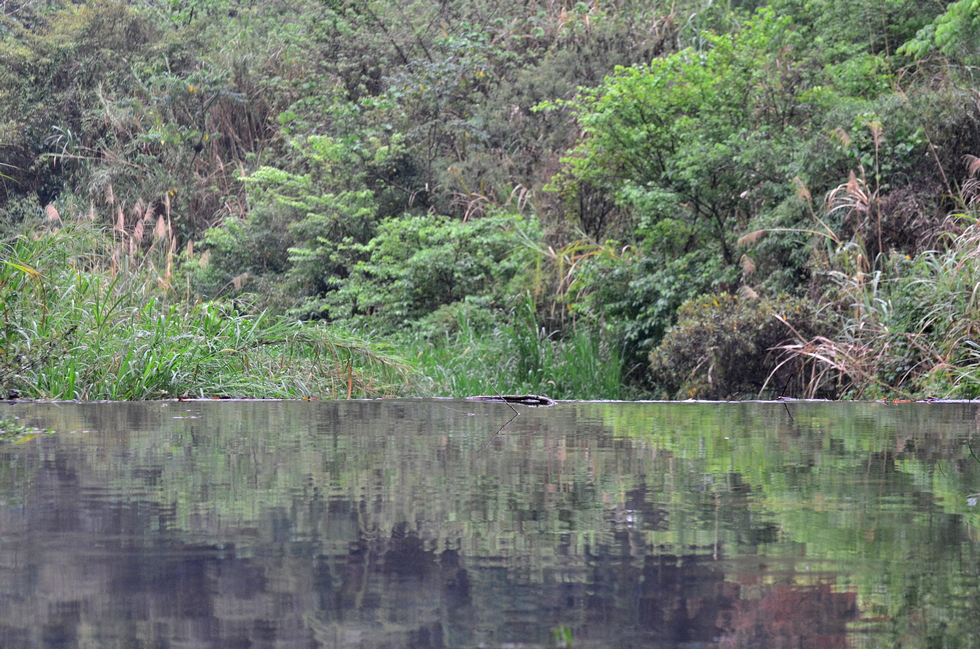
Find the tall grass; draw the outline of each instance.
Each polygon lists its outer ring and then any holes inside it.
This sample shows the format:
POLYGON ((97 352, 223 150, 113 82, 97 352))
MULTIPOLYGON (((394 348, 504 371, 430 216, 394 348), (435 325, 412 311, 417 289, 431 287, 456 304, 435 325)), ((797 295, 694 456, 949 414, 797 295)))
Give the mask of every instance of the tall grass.
MULTIPOLYGON (((883 252, 881 202, 876 181, 868 181, 864 167, 825 197, 825 213, 846 212, 845 221, 854 224, 850 240, 831 230, 813 209, 810 194, 799 180, 800 197, 822 230, 798 230, 826 238, 826 252, 815 251, 823 261, 818 272, 826 281, 821 288, 820 305, 824 319, 833 323, 833 335, 804 338, 779 316, 797 339, 774 349, 781 364, 803 357, 813 370, 803 396, 813 396, 833 385, 832 392, 851 398, 884 397, 980 397, 980 200, 980 161, 968 155, 969 177, 959 193, 962 210, 949 216, 943 227, 946 233, 936 236, 937 248, 920 253, 914 259, 898 253, 883 252)), ((764 231, 756 231, 741 238, 740 245, 753 243, 764 231)), ((871 125, 876 152, 881 139, 880 124, 871 125)))
POLYGON ((174 397, 346 397, 387 396, 411 390, 413 374, 409 366, 389 350, 321 326, 300 323, 266 314, 247 315, 224 303, 189 304, 174 292, 170 280, 171 258, 155 265, 137 249, 121 244, 118 230, 112 237, 89 224, 74 224, 60 231, 18 236, 0 245, 0 390, 16 390, 24 396, 51 399, 144 399, 174 397))
POLYGON ((836 381, 845 395, 852 397, 919 397, 924 396, 970 398, 980 397, 980 220, 962 213, 958 218, 963 229, 959 234, 946 236, 946 248, 925 252, 912 259, 899 255, 880 258, 874 271, 859 256, 840 249, 830 275, 837 287, 827 294, 840 319, 835 336, 801 339, 780 348, 781 353, 808 357, 820 367, 810 384, 814 391, 825 381, 836 381))
POLYGON ((615 348, 605 343, 598 332, 584 326, 573 329, 562 337, 551 335, 536 324, 531 312, 515 318, 516 322, 499 324, 490 331, 477 331, 462 314, 454 331, 434 339, 417 339, 408 346, 417 361, 419 371, 434 383, 428 390, 434 396, 460 397, 487 394, 542 394, 557 399, 624 399, 626 395, 622 380, 622 364, 615 348))

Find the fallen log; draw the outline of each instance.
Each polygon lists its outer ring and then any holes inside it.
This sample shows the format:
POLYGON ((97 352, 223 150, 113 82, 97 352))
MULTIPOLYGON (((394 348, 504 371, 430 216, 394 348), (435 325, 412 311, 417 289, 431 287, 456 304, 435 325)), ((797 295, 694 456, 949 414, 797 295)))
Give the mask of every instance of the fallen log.
POLYGON ((488 402, 506 403, 524 405, 534 407, 548 407, 556 405, 556 401, 548 397, 544 396, 527 394, 521 395, 484 395, 465 397, 469 400, 488 402))

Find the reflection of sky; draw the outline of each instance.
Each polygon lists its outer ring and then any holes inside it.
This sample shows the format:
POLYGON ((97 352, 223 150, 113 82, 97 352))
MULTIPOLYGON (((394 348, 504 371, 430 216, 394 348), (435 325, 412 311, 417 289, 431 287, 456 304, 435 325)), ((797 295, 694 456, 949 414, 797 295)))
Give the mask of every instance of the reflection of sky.
MULTIPOLYGON (((931 558, 914 564, 919 593, 930 584, 922 576, 948 574, 969 558, 953 553, 973 532, 916 490, 922 483, 897 470, 910 462, 949 461, 955 445, 905 427, 898 442, 870 425, 870 435, 828 434, 797 411, 791 429, 781 430, 770 409, 726 425, 718 435, 686 405, 688 422, 674 421, 675 439, 643 437, 655 424, 647 416, 626 436, 612 404, 563 404, 547 410, 525 410, 487 445, 499 426, 495 404, 458 404, 468 415, 457 417, 441 403, 421 402, 198 404, 188 418, 175 419, 174 404, 104 404, 79 407, 37 405, 24 416, 47 417, 44 427, 97 431, 83 435, 59 434, 0 449, 0 647, 271 646, 437 647, 555 643, 555 630, 571 632, 575 646, 797 646, 845 646, 859 616, 864 626, 893 618, 907 580, 881 559, 899 551, 931 558)), ((621 404, 634 417, 638 404, 621 404)))

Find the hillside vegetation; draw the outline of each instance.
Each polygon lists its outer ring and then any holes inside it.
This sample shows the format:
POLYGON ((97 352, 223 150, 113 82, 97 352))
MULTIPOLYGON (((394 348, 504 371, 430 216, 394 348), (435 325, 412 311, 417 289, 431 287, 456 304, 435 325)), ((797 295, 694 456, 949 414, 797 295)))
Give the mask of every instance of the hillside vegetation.
POLYGON ((980 395, 980 257, 980 81, 980 1, 880 0, 778 0, 771 3, 694 1, 378 0, 176 0, 112 1, 6 0, 0 7, 0 389, 56 398, 145 398, 187 396, 341 397, 536 392, 557 398, 972 397, 980 395))

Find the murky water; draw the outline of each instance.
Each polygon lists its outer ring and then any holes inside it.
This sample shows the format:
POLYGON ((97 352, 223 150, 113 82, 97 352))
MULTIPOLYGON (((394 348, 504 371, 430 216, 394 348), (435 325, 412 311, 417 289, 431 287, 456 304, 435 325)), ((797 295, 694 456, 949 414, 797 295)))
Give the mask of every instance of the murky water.
POLYGON ((507 404, 430 401, 51 404, 0 405, 0 414, 59 432, 0 444, 0 648, 489 647, 980 647, 980 516, 969 497, 980 489, 978 406, 969 404, 672 404, 574 403, 543 409, 519 408, 518 418, 507 404))

